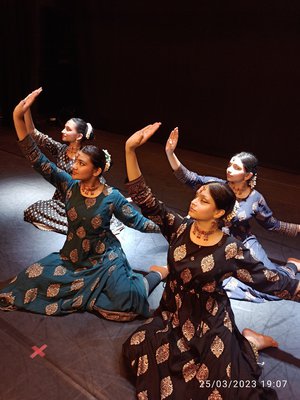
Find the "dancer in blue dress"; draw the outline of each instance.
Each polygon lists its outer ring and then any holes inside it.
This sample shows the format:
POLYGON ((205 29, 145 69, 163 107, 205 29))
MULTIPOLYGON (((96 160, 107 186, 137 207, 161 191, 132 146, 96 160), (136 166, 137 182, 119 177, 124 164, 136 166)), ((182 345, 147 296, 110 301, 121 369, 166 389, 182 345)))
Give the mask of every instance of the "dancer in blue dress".
POLYGON ((13 310, 20 309, 48 315, 62 315, 77 311, 89 311, 98 313, 106 318, 116 320, 130 320, 138 315, 149 316, 148 294, 167 274, 167 268, 153 266, 145 277, 138 273, 134 273, 129 264, 118 239, 110 230, 110 220, 113 213, 126 225, 143 232, 160 232, 156 224, 139 214, 118 190, 99 180, 102 173, 108 171, 110 164, 110 156, 106 150, 101 150, 94 146, 85 146, 80 150, 72 167, 72 176, 61 170, 44 156, 32 138, 27 132, 24 121, 24 113, 42 90, 38 88, 17 105, 14 111, 14 122, 19 140, 19 145, 25 156, 39 173, 62 193, 68 220, 68 231, 65 243, 59 252, 53 253, 31 265, 21 272, 0 290, 0 310, 13 310))

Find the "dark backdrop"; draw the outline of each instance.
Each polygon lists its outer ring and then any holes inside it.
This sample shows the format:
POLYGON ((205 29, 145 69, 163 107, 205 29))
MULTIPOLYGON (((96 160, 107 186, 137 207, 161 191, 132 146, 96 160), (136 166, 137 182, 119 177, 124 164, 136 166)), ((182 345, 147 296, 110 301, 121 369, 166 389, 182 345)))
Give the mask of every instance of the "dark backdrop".
POLYGON ((41 85, 45 88, 34 112, 47 117, 55 116, 61 121, 74 114, 89 120, 95 127, 127 135, 143 125, 158 120, 165 124, 154 140, 165 140, 171 128, 180 126, 180 146, 197 151, 227 157, 236 151, 249 150, 257 154, 263 165, 299 172, 299 149, 300 35, 300 0, 189 1, 93 0, 0 0, 1 44, 1 95, 0 113, 3 121, 10 121, 13 104, 32 89, 41 85))

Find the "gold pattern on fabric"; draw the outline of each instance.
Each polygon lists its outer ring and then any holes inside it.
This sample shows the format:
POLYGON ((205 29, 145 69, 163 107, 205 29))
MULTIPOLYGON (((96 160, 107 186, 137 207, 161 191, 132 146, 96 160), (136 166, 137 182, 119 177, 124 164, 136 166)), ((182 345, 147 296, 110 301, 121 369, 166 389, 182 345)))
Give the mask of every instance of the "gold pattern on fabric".
POLYGON ((44 162, 46 163, 42 163, 41 166, 41 171, 46 174, 49 175, 51 172, 51 166, 50 162, 44 162))
POLYGON ((137 372, 137 376, 143 375, 146 371, 147 372, 149 365, 148 356, 146 355, 142 355, 144 356, 139 357, 138 362, 137 372))
POLYGON ((90 302, 88 308, 91 312, 92 311, 94 307, 96 300, 96 298, 93 298, 90 302))
POLYGON ((156 351, 156 360, 157 364, 160 364, 168 360, 169 358, 170 353, 169 350, 169 343, 168 343, 161 345, 156 351))
POLYGON ((223 400, 223 399, 221 395, 217 389, 214 389, 212 393, 209 395, 208 400, 223 400))
POLYGON ((71 189, 69 189, 68 191, 67 189, 66 196, 66 201, 67 201, 72 197, 72 193, 73 194, 71 189))
POLYGON ((124 204, 126 205, 123 205, 121 210, 122 210, 123 215, 127 217, 130 217, 133 213, 131 206, 128 204, 124 204))
POLYGON ((77 249, 73 249, 70 253, 69 257, 72 262, 74 263, 78 261, 78 251, 77 249))
POLYGON ((169 329, 169 325, 168 324, 165 326, 166 327, 160 330, 157 330, 156 333, 166 333, 169 329))
POLYGON ((241 269, 237 270, 237 279, 241 280, 243 282, 253 282, 252 276, 251 275, 249 271, 245 269, 241 269))
POLYGON ((216 281, 211 281, 213 282, 209 282, 205 284, 202 288, 203 291, 210 293, 214 292, 216 288, 216 281))
POLYGON ((270 270, 263 270, 263 272, 265 276, 268 281, 275 282, 279 280, 279 276, 278 273, 275 272, 270 270))
POLYGON ((70 232, 67 236, 67 241, 71 241, 72 240, 74 236, 73 232, 70 232))
POLYGON ((67 213, 69 218, 71 221, 75 221, 77 219, 77 215, 78 216, 76 211, 74 207, 70 208, 67 213))
POLYGON ((95 249, 98 254, 103 254, 103 253, 105 250, 105 244, 101 241, 99 240, 97 243, 96 248, 97 249, 95 249))
POLYGON ((244 259, 244 252, 242 248, 240 246, 235 257, 235 259, 244 259))
POLYGON ((111 265, 113 266, 109 267, 108 271, 108 275, 111 276, 111 275, 116 268, 116 265, 111 265))
POLYGON ((27 274, 29 278, 34 278, 40 276, 42 273, 44 268, 41 264, 37 263, 34 263, 26 269, 25 273, 27 274))
POLYGON ((224 321, 224 326, 229 329, 230 332, 232 332, 232 323, 230 319, 229 315, 227 311, 225 311, 225 315, 224 319, 223 323, 224 321))
POLYGON ((218 358, 220 357, 224 350, 224 345, 223 341, 218 337, 220 336, 216 336, 213 341, 210 348, 213 354, 218 358))
POLYGON ((83 286, 84 288, 84 280, 85 279, 82 278, 78 279, 72 282, 70 291, 75 291, 80 290, 83 286))
POLYGON ((62 276, 66 274, 67 269, 64 267, 60 265, 61 266, 57 266, 54 271, 53 275, 56 276, 62 276))
POLYGON ((173 254, 175 262, 180 261, 186 256, 186 245, 184 244, 180 246, 179 246, 174 250, 174 254, 173 254))
POLYGON ((75 269, 74 273, 76 274, 81 272, 88 269, 86 268, 88 267, 80 267, 76 269, 75 269))
POLYGON ((177 286, 177 282, 175 279, 174 281, 170 281, 169 284, 169 286, 172 292, 174 293, 175 289, 177 286))
POLYGON ((85 201, 86 208, 88 209, 95 205, 96 203, 96 198, 86 198, 85 201))
POLYGON ((10 280, 9 284, 13 283, 17 280, 17 276, 14 277, 10 280))
POLYGON ((252 342, 253 341, 248 340, 251 347, 253 351, 255 358, 256 362, 258 362, 259 355, 257 346, 252 342))
POLYGON ((205 335, 210 329, 208 325, 202 321, 201 322, 197 329, 197 332, 201 332, 199 333, 199 337, 201 337, 205 335))
POLYGON ((181 273, 180 276, 184 284, 188 283, 192 278, 192 274, 189 268, 184 269, 181 273))
POLYGON ((201 260, 201 266, 203 273, 208 272, 213 269, 215 264, 214 261, 213 255, 209 255, 205 257, 201 260))
POLYGON ((185 231, 187 227, 187 223, 183 224, 181 224, 178 228, 176 232, 177 238, 185 231))
POLYGON ((108 259, 111 261, 115 260, 118 256, 118 254, 112 251, 111 251, 108 256, 108 259))
POLYGON ((96 216, 92 218, 91 223, 92 227, 95 229, 96 229, 100 227, 102 223, 102 217, 100 215, 96 215, 96 216))
POLYGON ((182 328, 182 332, 184 336, 187 340, 191 340, 194 336, 195 334, 195 330, 194 326, 190 320, 191 319, 187 319, 185 323, 183 324, 182 328))
POLYGON ((85 227, 80 226, 82 227, 79 227, 76 231, 76 235, 81 239, 82 239, 86 236, 86 232, 84 228, 85 227))
POLYGON ((175 297, 176 307, 177 305, 177 310, 181 308, 182 302, 180 295, 177 293, 175 297))
POLYGON ((58 303, 51 303, 53 304, 49 304, 45 307, 45 311, 46 315, 53 315, 58 309, 58 303))
POLYGON ((3 299, 5 300, 8 306, 12 306, 14 304, 15 300, 15 296, 13 296, 13 292, 8 292, 6 293, 1 293, 0 296, 0 300, 3 299))
POLYGON ((81 295, 76 297, 75 297, 72 303, 72 307, 75 308, 79 308, 82 304, 83 300, 83 296, 81 295))
POLYGON ((186 383, 193 379, 196 375, 198 366, 193 359, 183 365, 182 372, 183 377, 186 383))
POLYGON ((167 213, 166 216, 168 223, 169 226, 172 226, 174 224, 175 216, 175 215, 171 213, 167 213))
POLYGON ((162 314, 163 321, 164 319, 165 321, 169 320, 170 316, 170 312, 168 311, 163 311, 162 314))
POLYGON ((137 395, 137 399, 140 400, 149 400, 148 397, 148 391, 146 390, 143 391, 138 393, 137 395))
POLYGON ((100 279, 98 276, 95 281, 93 283, 91 287, 91 292, 93 292, 97 286, 100 280, 100 279))
POLYGON ((90 240, 88 239, 84 239, 82 242, 82 248, 84 252, 88 252, 89 251, 91 246, 90 245, 90 240))
POLYGON ((217 314, 218 310, 218 304, 216 300, 214 299, 215 298, 209 297, 206 303, 206 309, 211 315, 215 316, 217 314))
POLYGON ((201 383, 203 381, 207 380, 209 375, 209 371, 208 367, 204 364, 201 364, 196 374, 196 379, 201 383))
POLYGON ((143 331, 139 331, 133 334, 131 337, 130 341, 130 345, 138 345, 144 341, 145 340, 145 336, 146 332, 144 329, 143 331))
POLYGON ((233 272, 228 272, 223 275, 222 276, 220 280, 221 281, 222 281, 232 276, 233 274, 233 272))
POLYGON ((172 324, 173 328, 178 327, 179 325, 178 311, 176 311, 173 315, 172 320, 172 324))
POLYGON ((156 216, 151 215, 147 216, 147 217, 156 224, 158 225, 162 225, 163 221, 162 223, 162 218, 160 216, 156 216))
POLYGON ((228 378, 231 379, 231 364, 230 362, 226 368, 226 373, 228 378))
POLYGON ((274 294, 278 297, 282 299, 290 300, 292 297, 289 291, 285 290, 281 290, 283 291, 275 291, 274 294))
POLYGON ((182 352, 188 351, 190 348, 186 343, 185 339, 183 337, 177 341, 177 345, 178 349, 182 352))
POLYGON ((55 297, 59 292, 60 288, 60 284, 50 284, 47 289, 47 297, 55 297))
POLYGON ((225 259, 227 260, 233 258, 235 258, 238 252, 237 245, 234 241, 233 243, 228 244, 225 248, 225 259))
POLYGON ((160 386, 161 400, 165 399, 173 393, 173 386, 172 381, 170 376, 166 377, 161 380, 160 386))

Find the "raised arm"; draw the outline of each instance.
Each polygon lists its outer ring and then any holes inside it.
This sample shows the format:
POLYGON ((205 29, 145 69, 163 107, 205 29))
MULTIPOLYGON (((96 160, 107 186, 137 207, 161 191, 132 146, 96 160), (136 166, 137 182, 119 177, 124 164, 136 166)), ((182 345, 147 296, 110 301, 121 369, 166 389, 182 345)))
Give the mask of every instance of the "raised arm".
POLYGON ((179 135, 178 127, 177 127, 173 130, 172 130, 167 141, 165 146, 165 150, 168 160, 173 171, 175 171, 179 169, 181 165, 181 163, 175 154, 175 150, 177 146, 179 135))
POLYGON ((142 175, 138 162, 136 155, 136 149, 146 143, 151 136, 157 131, 161 124, 160 122, 155 122, 157 123, 151 124, 140 130, 136 132, 132 135, 130 137, 126 142, 125 149, 126 160, 126 164, 128 180, 132 181, 138 178, 142 175))
POLYGON ((40 88, 35 90, 31 93, 23 100, 21 100, 17 106, 15 108, 13 114, 13 120, 17 135, 20 141, 26 138, 26 136, 30 133, 30 129, 28 132, 24 117, 25 114, 31 106, 42 90, 42 88, 40 88))

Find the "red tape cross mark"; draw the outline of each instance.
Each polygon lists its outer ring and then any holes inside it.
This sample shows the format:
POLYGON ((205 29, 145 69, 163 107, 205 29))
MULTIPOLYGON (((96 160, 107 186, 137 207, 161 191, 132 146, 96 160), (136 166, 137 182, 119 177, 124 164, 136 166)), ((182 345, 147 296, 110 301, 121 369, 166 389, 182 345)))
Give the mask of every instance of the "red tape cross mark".
POLYGON ((46 356, 44 355, 46 354, 42 351, 45 350, 47 347, 47 345, 45 344, 43 345, 39 348, 36 346, 32 346, 32 349, 35 351, 30 355, 30 359, 31 357, 32 359, 38 355, 42 357, 46 356))

